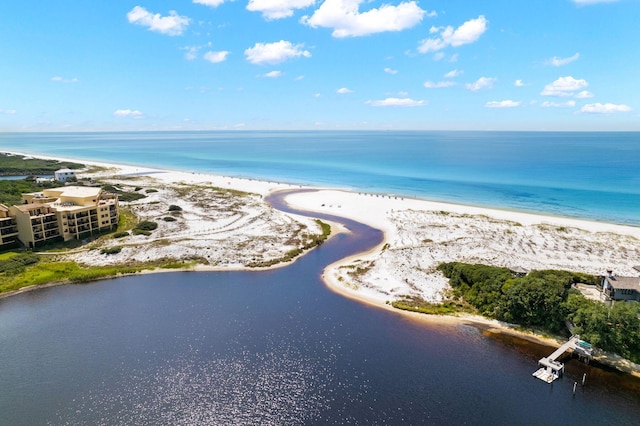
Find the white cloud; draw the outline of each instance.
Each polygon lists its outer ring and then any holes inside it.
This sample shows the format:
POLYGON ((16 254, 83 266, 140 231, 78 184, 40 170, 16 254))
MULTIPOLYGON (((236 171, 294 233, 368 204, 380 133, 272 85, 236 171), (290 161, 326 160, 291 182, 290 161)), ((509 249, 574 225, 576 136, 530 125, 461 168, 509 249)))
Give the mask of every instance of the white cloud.
POLYGON ((594 103, 585 105, 581 108, 581 112, 585 113, 608 114, 619 112, 628 112, 633 109, 627 105, 621 104, 616 104, 608 103, 604 104, 600 103, 594 103))
POLYGON ((573 96, 575 92, 588 86, 587 80, 581 79, 576 79, 571 76, 567 76, 565 77, 561 77, 551 83, 546 85, 540 95, 547 96, 557 96, 562 97, 573 96))
POLYGON ((390 74, 397 74, 398 72, 399 71, 386 67, 388 68, 384 68, 384 72, 390 74))
POLYGON ((264 77, 271 78, 277 78, 282 76, 283 75, 281 71, 277 70, 274 70, 263 75, 264 77))
POLYGON ((552 102, 550 101, 546 101, 541 104, 541 107, 548 108, 564 108, 575 107, 576 103, 575 101, 571 100, 569 100, 569 101, 561 103, 552 102))
POLYGON ((410 98, 387 98, 382 100, 368 101, 365 103, 374 107, 385 107, 389 106, 394 107, 413 107, 422 106, 426 104, 426 102, 422 100, 417 101, 410 98))
POLYGON ((579 59, 580 55, 579 53, 576 53, 570 57, 563 58, 559 58, 555 56, 545 61, 546 64, 551 65, 557 67, 566 65, 575 61, 579 59))
POLYGON ((290 41, 280 40, 279 42, 269 43, 257 43, 251 48, 246 49, 244 52, 248 61, 254 64, 275 64, 283 62, 288 59, 302 56, 305 57, 311 57, 311 53, 303 48, 303 44, 293 45, 290 41))
POLYGON ((227 51, 209 51, 204 54, 203 58, 208 61, 212 63, 219 63, 225 61, 230 52, 227 51))
POLYGON ((353 91, 345 87, 342 87, 335 92, 339 94, 344 94, 353 93, 353 91))
POLYGON ((226 1, 224 0, 193 0, 193 3, 198 4, 200 4, 212 7, 216 7, 224 3, 226 1))
POLYGON ((169 16, 162 16, 159 14, 152 14, 144 8, 140 6, 135 6, 131 11, 127 13, 128 22, 147 27, 152 31, 155 31, 172 36, 181 35, 188 26, 191 20, 187 17, 178 15, 176 11, 169 11, 169 16))
POLYGON ((443 76, 446 78, 454 78, 460 76, 464 74, 464 71, 455 69, 453 70, 448 72, 443 76))
POLYGON ((440 37, 424 39, 419 43, 418 52, 425 53, 441 50, 449 46, 456 47, 463 45, 472 43, 478 40, 481 35, 486 31, 488 20, 482 14, 478 18, 467 21, 455 30, 451 26, 436 28, 435 32, 433 26, 429 33, 440 33, 440 37))
POLYGON ((13 109, 0 109, 0 114, 13 115, 15 115, 17 112, 17 110, 13 109))
POLYGON ((359 6, 366 0, 325 0, 312 16, 305 16, 301 18, 300 22, 313 28, 321 27, 333 28, 332 36, 337 38, 363 36, 386 31, 401 31, 413 27, 421 22, 426 11, 420 8, 416 1, 402 2, 396 6, 384 4, 378 8, 374 8, 364 12, 359 12, 359 6))
POLYGON ((316 0, 249 0, 246 9, 253 12, 261 12, 263 17, 268 20, 273 20, 285 18, 292 16, 295 9, 300 9, 308 7, 314 4, 316 0))
POLYGON ((602 3, 610 3, 618 1, 619 0, 574 0, 572 1, 578 5, 586 5, 602 3))
POLYGON ((512 108, 517 107, 521 105, 521 102, 517 101, 508 100, 504 100, 502 101, 491 101, 486 103, 484 107, 491 108, 512 108))
POLYGON ((588 91, 585 90, 580 92, 575 95, 575 98, 582 99, 593 98, 594 96, 594 94, 588 91))
POLYGON ((296 79, 293 80, 297 81, 300 81, 304 79, 304 75, 300 75, 294 78, 296 79))
POLYGON ((143 117, 143 113, 142 112, 138 110, 123 109, 119 109, 115 111, 114 111, 113 115, 117 117, 123 117, 134 118, 138 119, 143 117))
POLYGON ((514 86, 519 87, 523 87, 525 85, 521 79, 517 79, 519 80, 515 80, 514 85, 514 86))
POLYGON ((424 87, 429 89, 434 88, 445 88, 450 87, 456 85, 456 83, 452 81, 443 81, 437 82, 427 81, 424 83, 424 87))
POLYGON ((469 83, 465 85, 466 88, 472 91, 478 91, 484 89, 488 89, 492 88, 496 80, 496 78, 484 77, 480 77, 477 81, 473 83, 469 83))
POLYGON ((75 83, 79 82, 79 79, 75 77, 70 79, 66 79, 62 77, 58 76, 55 76, 51 78, 51 81, 65 83, 75 83))
POLYGON ((181 49, 186 51, 185 55, 185 59, 189 61, 195 60, 197 58, 197 54, 200 48, 200 46, 187 46, 181 49))

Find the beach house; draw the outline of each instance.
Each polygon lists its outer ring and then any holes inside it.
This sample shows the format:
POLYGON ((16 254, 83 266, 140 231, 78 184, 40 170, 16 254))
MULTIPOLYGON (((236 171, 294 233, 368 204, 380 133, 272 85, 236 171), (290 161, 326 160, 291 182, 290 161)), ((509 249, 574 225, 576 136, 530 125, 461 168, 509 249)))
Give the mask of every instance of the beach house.
POLYGON ((54 179, 60 182, 66 182, 71 178, 76 178, 76 173, 72 170, 67 168, 63 168, 58 170, 54 172, 54 179))
POLYGON ((49 240, 60 239, 67 241, 73 239, 79 239, 92 234, 117 227, 119 215, 118 195, 104 191, 99 187, 67 186, 66 187, 46 189, 41 192, 22 194, 24 204, 9 207, 9 216, 14 217, 18 232, 17 237, 21 243, 30 248, 49 240))
POLYGON ((605 299, 615 301, 636 301, 640 302, 640 277, 626 277, 614 275, 612 271, 607 271, 607 274, 603 277, 602 286, 602 293, 605 299))

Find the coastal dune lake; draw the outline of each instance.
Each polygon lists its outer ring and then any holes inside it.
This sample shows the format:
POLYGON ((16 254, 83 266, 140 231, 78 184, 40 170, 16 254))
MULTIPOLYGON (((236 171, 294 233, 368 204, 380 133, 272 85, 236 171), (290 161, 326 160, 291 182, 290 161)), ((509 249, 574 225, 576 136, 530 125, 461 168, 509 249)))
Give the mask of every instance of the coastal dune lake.
POLYGON ((369 248, 381 241, 380 232, 354 222, 341 220, 352 233, 340 234, 285 268, 256 272, 189 273, 185 272, 131 276, 89 284, 46 288, 0 300, 0 425, 81 424, 211 424, 215 425, 366 424, 589 424, 633 425, 640 419, 640 380, 570 360, 565 377, 551 385, 531 377, 539 358, 551 350, 508 337, 494 338, 471 326, 432 324, 361 304, 332 293, 320 280, 323 268, 338 259, 369 248), (575 396, 571 387, 587 372, 586 386, 578 385, 575 396))

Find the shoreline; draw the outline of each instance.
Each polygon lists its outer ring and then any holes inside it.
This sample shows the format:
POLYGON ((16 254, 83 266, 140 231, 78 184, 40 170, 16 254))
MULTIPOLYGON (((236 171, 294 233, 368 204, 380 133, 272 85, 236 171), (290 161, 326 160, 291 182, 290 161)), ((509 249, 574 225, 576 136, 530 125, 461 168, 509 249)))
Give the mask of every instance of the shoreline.
MULTIPOLYGON (((584 229, 591 233, 620 234, 640 240, 640 227, 533 213, 488 208, 426 200, 421 198, 361 193, 344 190, 313 188, 283 183, 199 173, 194 173, 128 165, 11 152, 12 154, 66 161, 81 162, 86 165, 101 167, 107 169, 94 174, 95 178, 105 178, 122 176, 150 176, 165 183, 212 184, 221 188, 237 190, 260 195, 262 199, 275 191, 309 189, 313 192, 299 192, 286 196, 284 201, 292 207, 310 212, 324 213, 348 218, 366 224, 383 232, 383 241, 368 251, 338 261, 326 267, 322 274, 322 280, 331 291, 356 301, 419 321, 442 324, 471 325, 481 329, 515 336, 551 347, 557 347, 560 343, 556 340, 514 329, 505 324, 482 317, 462 316, 434 316, 399 310, 392 307, 379 297, 371 297, 370 293, 351 289, 340 283, 334 271, 357 260, 370 260, 379 255, 386 245, 397 242, 400 233, 389 220, 389 212, 444 211, 460 215, 464 219, 468 216, 488 217, 493 220, 517 222, 522 226, 552 226, 584 229)), ((282 262, 269 268, 191 266, 183 269, 151 270, 128 275, 144 273, 185 272, 194 271, 265 270, 287 266, 288 262, 282 262)), ((0 299, 32 290, 74 283, 60 282, 24 288, 0 295, 0 299)), ((640 369, 637 365, 627 369, 614 366, 622 371, 640 378, 640 369)), ((343 231, 332 222, 332 237, 343 231)))
POLYGON ((611 222, 604 219, 600 220, 575 216, 567 216, 539 211, 523 210, 501 206, 486 205, 434 199, 424 196, 409 194, 398 194, 387 191, 370 191, 347 187, 330 187, 321 184, 289 182, 285 180, 271 180, 267 178, 243 176, 228 176, 214 173, 184 170, 126 163, 115 163, 89 159, 32 153, 10 150, 0 150, 1 153, 53 160, 74 162, 89 165, 126 171, 126 175, 134 176, 138 175, 143 176, 155 174, 169 174, 198 176, 205 180, 226 179, 243 186, 242 182, 252 182, 257 184, 262 188, 263 183, 274 188, 265 193, 260 191, 260 195, 266 196, 273 191, 295 188, 317 190, 329 190, 354 194, 362 194, 379 199, 392 198, 407 201, 423 202, 457 211, 477 211, 481 214, 509 214, 530 216, 550 219, 550 223, 557 221, 575 222, 577 224, 599 224, 605 226, 624 227, 637 229, 640 239, 640 224, 634 224, 611 222))

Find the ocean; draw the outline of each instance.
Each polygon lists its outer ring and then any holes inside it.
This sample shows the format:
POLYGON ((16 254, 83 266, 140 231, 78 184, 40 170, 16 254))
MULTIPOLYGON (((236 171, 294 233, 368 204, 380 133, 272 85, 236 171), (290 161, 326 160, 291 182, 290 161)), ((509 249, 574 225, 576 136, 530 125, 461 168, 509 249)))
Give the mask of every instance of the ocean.
POLYGON ((640 226, 640 132, 495 132, 445 131, 216 131, 177 132, 70 133, 0 133, 0 150, 155 167, 301 184, 416 197, 433 200, 570 217, 629 225, 640 226))

